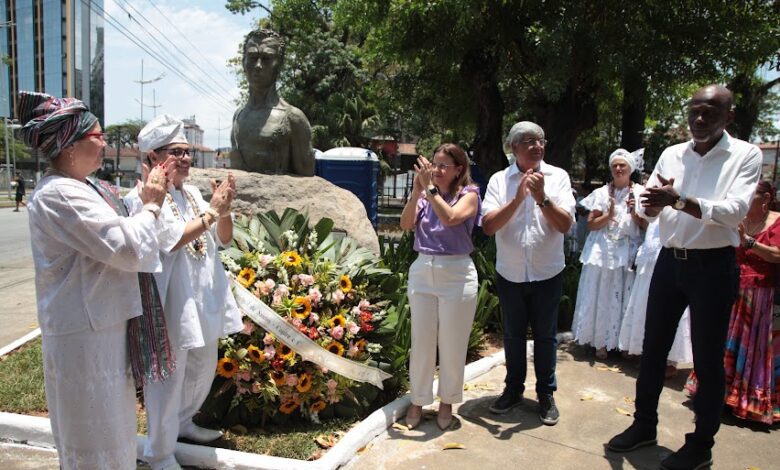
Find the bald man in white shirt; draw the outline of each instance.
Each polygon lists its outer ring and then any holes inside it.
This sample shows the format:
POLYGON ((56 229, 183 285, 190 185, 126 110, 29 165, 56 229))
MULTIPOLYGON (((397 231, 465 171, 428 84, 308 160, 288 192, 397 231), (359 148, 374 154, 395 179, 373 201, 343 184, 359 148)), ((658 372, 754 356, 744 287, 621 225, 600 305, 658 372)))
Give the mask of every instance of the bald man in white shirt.
POLYGON ((719 425, 725 390, 724 351, 730 313, 738 291, 739 274, 734 247, 740 243, 737 227, 745 216, 760 176, 761 152, 756 146, 732 137, 724 129, 733 120, 732 93, 723 86, 709 85, 697 90, 688 105, 688 122, 692 137, 691 141, 669 147, 661 155, 642 197, 643 214, 649 219, 659 218, 660 235, 663 246, 654 271, 649 293, 643 353, 636 388, 636 410, 633 423, 627 430, 611 439, 607 447, 614 452, 627 452, 643 446, 656 444, 657 410, 659 396, 663 387, 666 358, 671 347, 679 320, 686 306, 690 306, 691 336, 695 368, 699 383, 694 399, 695 431, 686 435, 684 446, 663 461, 660 468, 668 470, 704 468, 712 464, 712 449, 719 425))

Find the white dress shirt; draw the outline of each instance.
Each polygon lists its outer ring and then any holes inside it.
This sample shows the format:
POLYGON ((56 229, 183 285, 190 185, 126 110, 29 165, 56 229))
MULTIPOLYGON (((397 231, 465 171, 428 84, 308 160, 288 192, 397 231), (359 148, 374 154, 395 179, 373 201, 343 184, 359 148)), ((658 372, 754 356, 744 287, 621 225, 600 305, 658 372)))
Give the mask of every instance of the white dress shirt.
MULTIPOLYGON (((550 279, 562 271, 565 266, 565 260, 563 248, 564 235, 551 226, 534 200, 529 194, 504 226, 496 232, 497 257, 496 266, 497 272, 508 281, 518 283, 550 279)), ((503 206, 515 196, 518 186, 523 175, 515 163, 503 170, 494 174, 489 181, 482 207, 483 216, 503 206)), ((569 213, 573 221, 576 202, 572 193, 570 180, 567 171, 541 161, 539 169, 543 174, 545 183, 544 190, 553 203, 569 213)))
POLYGON ((665 248, 707 249, 739 245, 740 239, 736 228, 746 215, 760 176, 762 159, 761 152, 756 146, 732 137, 724 131, 723 137, 709 152, 701 156, 695 152, 691 141, 669 147, 662 153, 646 187, 661 186, 656 176, 661 175, 664 179, 674 178, 674 189, 686 198, 697 200, 703 216, 699 219, 667 205, 659 214, 661 243, 665 248))
POLYGON ((33 260, 35 265, 38 318, 43 335, 60 335, 107 328, 142 314, 141 297, 137 272, 160 272, 162 268, 157 240, 157 222, 151 212, 143 211, 131 217, 122 217, 92 188, 83 182, 59 176, 48 176, 41 180, 28 205, 33 260))

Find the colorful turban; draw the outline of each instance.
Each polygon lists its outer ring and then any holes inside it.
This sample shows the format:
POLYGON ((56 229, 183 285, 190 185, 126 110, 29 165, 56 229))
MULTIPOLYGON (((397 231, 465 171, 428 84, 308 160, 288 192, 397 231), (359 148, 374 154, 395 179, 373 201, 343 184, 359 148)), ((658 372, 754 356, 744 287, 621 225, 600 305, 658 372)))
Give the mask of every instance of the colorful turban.
POLYGON ((21 91, 19 95, 18 110, 18 115, 21 122, 25 123, 19 132, 25 144, 40 151, 44 157, 50 160, 56 158, 62 150, 80 139, 93 128, 98 121, 97 117, 89 111, 87 106, 80 100, 73 98, 65 98, 59 99, 49 95, 41 93, 21 91))

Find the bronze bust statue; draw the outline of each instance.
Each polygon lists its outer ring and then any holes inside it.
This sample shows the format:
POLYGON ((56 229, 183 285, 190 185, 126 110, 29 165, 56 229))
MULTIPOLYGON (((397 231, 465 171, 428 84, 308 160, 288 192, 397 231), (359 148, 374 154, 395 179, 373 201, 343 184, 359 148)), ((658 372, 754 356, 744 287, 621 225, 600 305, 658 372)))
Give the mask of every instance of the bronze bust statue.
POLYGON ((311 130, 309 122, 302 111, 281 99, 276 88, 276 83, 283 63, 285 43, 276 32, 260 28, 249 33, 243 47, 243 67, 249 86, 249 100, 234 113, 231 137, 232 151, 230 155, 232 168, 254 172, 276 174, 295 174, 305 176, 314 176, 315 161, 311 146, 311 130))

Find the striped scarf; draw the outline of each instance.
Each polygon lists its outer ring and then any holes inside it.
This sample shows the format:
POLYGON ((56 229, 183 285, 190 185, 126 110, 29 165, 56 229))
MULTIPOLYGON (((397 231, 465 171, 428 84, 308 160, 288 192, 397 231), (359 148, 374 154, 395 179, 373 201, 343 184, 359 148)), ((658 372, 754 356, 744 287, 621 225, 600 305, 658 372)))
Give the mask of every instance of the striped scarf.
POLYGON ((25 144, 40 151, 49 160, 56 158, 62 150, 79 140, 97 124, 98 119, 94 114, 90 113, 87 106, 80 100, 73 98, 65 98, 59 99, 43 93, 21 91, 19 95, 18 108, 18 117, 24 126, 18 131, 25 144))
MULTIPOLYGON (((138 389, 150 382, 163 381, 170 377, 176 367, 174 352, 171 347, 162 305, 154 276, 150 273, 138 273, 143 312, 142 316, 131 318, 128 324, 128 334, 129 350, 133 375, 138 389)), ((125 217, 129 215, 126 207, 121 199, 105 181, 89 178, 88 182, 119 215, 125 217)))

